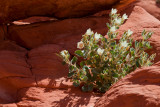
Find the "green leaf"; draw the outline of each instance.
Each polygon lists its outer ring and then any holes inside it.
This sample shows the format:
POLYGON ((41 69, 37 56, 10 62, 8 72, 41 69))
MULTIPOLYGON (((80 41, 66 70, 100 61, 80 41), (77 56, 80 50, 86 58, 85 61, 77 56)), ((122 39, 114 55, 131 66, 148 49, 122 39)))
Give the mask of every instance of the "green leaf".
POLYGON ((77 62, 78 58, 75 56, 74 56, 71 61, 72 64, 75 64, 77 62))
POLYGON ((111 45, 112 47, 116 45, 116 41, 115 41, 111 43, 111 45))
POLYGON ((69 65, 69 71, 71 72, 75 70, 75 67, 71 65, 70 67, 69 65))
POLYGON ((151 43, 147 41, 146 44, 145 44, 148 49, 151 49, 152 48, 150 44, 151 43))
POLYGON ((94 84, 90 84, 89 86, 88 84, 88 91, 91 91, 89 92, 93 91, 94 86, 92 85, 94 84))
POLYGON ((145 40, 149 39, 152 35, 154 33, 150 32, 145 36, 145 40))
POLYGON ((90 53, 90 57, 93 57, 94 56, 94 52, 93 51, 90 53))
POLYGON ((152 54, 149 59, 152 61, 152 59, 153 61, 156 56, 156 53, 154 54, 152 54))
POLYGON ((85 64, 85 62, 83 61, 82 62, 81 60, 80 65, 82 68, 85 64))
POLYGON ((72 72, 69 72, 68 75, 69 79, 70 78, 76 73, 72 72))
POLYGON ((114 71, 113 77, 118 78, 119 77, 118 73, 115 73, 114 71))
POLYGON ((93 45, 92 47, 92 51, 93 50, 98 48, 98 45, 93 45))
POLYGON ((136 66, 139 67, 140 67, 139 60, 138 58, 136 61, 136 66))
POLYGON ((145 37, 146 33, 145 28, 142 33, 143 39, 145 39, 145 37))
POLYGON ((138 41, 135 41, 135 48, 139 47, 138 46, 138 41))
POLYGON ((83 57, 83 52, 81 50, 77 50, 76 52, 75 50, 75 54, 80 57, 83 57))
POLYGON ((92 64, 91 60, 88 60, 86 61, 87 65, 91 65, 92 64))
POLYGON ((84 75, 85 76, 82 76, 80 77, 82 81, 86 82, 88 79, 88 77, 84 75))
POLYGON ((78 80, 77 80, 73 82, 73 86, 78 87, 79 87, 80 83, 78 80))
POLYGON ((130 48, 131 56, 135 56, 135 49, 134 48, 130 48))
POLYGON ((108 28, 109 29, 110 29, 110 25, 111 24, 107 23, 106 24, 108 28))
POLYGON ((88 91, 88 87, 86 86, 82 86, 82 90, 83 92, 87 92, 88 91))
POLYGON ((62 65, 66 65, 66 62, 64 61, 63 60, 62 65))

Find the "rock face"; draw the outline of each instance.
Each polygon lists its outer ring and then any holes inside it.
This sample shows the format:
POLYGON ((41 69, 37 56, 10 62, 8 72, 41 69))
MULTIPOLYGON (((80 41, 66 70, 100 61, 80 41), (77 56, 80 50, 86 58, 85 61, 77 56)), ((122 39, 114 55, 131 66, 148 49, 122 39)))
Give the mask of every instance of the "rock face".
POLYGON ((46 23, 42 23, 34 24, 23 26, 19 26, 15 25, 9 26, 8 30, 9 36, 8 38, 11 40, 16 41, 16 43, 26 48, 31 49, 40 46, 44 44, 58 44, 65 48, 69 49, 70 50, 75 50, 72 48, 76 47, 76 43, 80 40, 82 36, 86 31, 88 28, 92 28, 95 31, 104 35, 105 35, 106 31, 106 22, 108 22, 108 19, 105 17, 89 17, 91 18, 86 18, 68 19, 60 21, 55 21, 46 23))
MULTIPOLYGON (((1 72, 0 81, 0 103, 11 103, 16 101, 17 100, 16 95, 18 89, 21 88, 30 86, 34 84, 34 82, 34 78, 33 80, 32 75, 30 69, 30 68, 26 61, 26 50, 19 47, 20 46, 12 45, 12 47, 15 47, 15 50, 11 50, 8 48, 7 50, 7 46, 5 49, 1 48, 0 55, 0 74, 1 72), (29 82, 33 84, 28 84, 29 82)), ((6 43, 4 43, 5 45, 6 47, 6 43)), ((0 45, 1 47, 2 45, 2 44, 0 45)))
MULTIPOLYGON (((143 29, 147 31, 153 31, 154 33, 151 39, 149 39, 153 47, 149 54, 154 53, 158 54, 154 61, 156 64, 150 67, 142 68, 138 69, 121 80, 110 88, 102 98, 102 94, 90 93, 84 93, 78 88, 73 87, 71 81, 67 78, 68 68, 67 66, 62 66, 61 60, 58 56, 54 55, 64 49, 69 50, 72 56, 73 52, 76 48, 77 42, 80 42, 81 37, 86 31, 89 28, 103 35, 107 34, 106 23, 108 19, 101 14, 84 18, 58 20, 50 21, 50 18, 42 18, 37 21, 37 17, 26 20, 21 20, 22 23, 26 21, 34 24, 19 26, 15 25, 5 26, 0 26, 0 92, 0 107, 93 107, 96 103, 96 107, 160 107, 160 64, 159 60, 160 54, 160 44, 159 40, 160 32, 160 21, 155 18, 159 14, 153 16, 146 11, 147 9, 144 0, 139 0, 136 5, 140 5, 146 9, 146 10, 138 6, 133 8, 129 6, 121 10, 122 14, 124 12, 130 13, 132 11, 128 20, 119 28, 119 34, 122 34, 126 30, 131 29, 134 33, 132 37, 135 40, 140 40, 143 29), (35 23, 40 21, 49 21, 44 23, 45 22, 35 23), (11 40, 5 40, 6 38, 11 40), (143 5, 139 3, 144 3, 143 5)), ((90 14, 99 10, 99 6, 102 6, 101 10, 103 6, 110 5, 120 0, 92 0, 92 2, 86 0, 76 1, 70 0, 70 2, 62 0, 54 1, 56 0, 50 0, 46 1, 42 0, 31 1, 17 0, 17 2, 10 0, 0 0, 1 4, 0 9, 4 11, 0 15, 0 22, 5 22, 23 18, 35 15, 54 15, 60 18, 78 17, 90 14), (67 8, 69 6, 72 8, 67 8), (93 6, 97 5, 97 7, 93 6)), ((126 2, 131 4, 136 0, 129 0, 126 2)), ((124 6, 123 3, 127 0, 122 0, 121 4, 124 6)))
POLYGON ((59 89, 52 89, 52 90, 44 88, 39 88, 33 87, 31 88, 24 88, 24 89, 19 91, 20 94, 19 95, 21 101, 17 103, 17 106, 20 107, 54 107, 93 107, 97 99, 100 99, 98 98, 102 96, 101 95, 97 95, 92 93, 84 93, 80 91, 76 88, 64 89, 65 90, 59 89))
POLYGON ((114 4, 120 0, 82 0, 78 1, 72 0, 68 1, 64 0, 48 0, 46 3, 46 0, 34 0, 30 1, 18 0, 14 1, 16 0, 0 0, 0 10, 2 10, 0 16, 0 23, 4 23, 21 19, 26 18, 32 16, 54 16, 58 18, 63 18, 80 17, 85 16, 96 12, 104 9, 109 8, 114 4))
POLYGON ((9 41, 8 42, 4 42, 2 46, 2 44, 0 44, 0 74, 1 72, 0 79, 0 106, 5 107, 30 107, 28 106, 35 107, 59 107, 64 106, 68 107, 73 106, 84 106, 82 107, 94 106, 95 103, 102 95, 103 94, 85 93, 81 92, 81 89, 73 87, 72 83, 67 77, 68 72, 68 68, 62 65, 59 57, 54 54, 57 53, 62 50, 63 50, 63 48, 57 45, 52 44, 50 45, 45 45, 38 48, 36 48, 30 51, 28 51, 20 47, 9 41), (9 47, 7 48, 3 49, 3 46, 9 47), (12 49, 14 48, 15 50, 12 49))
POLYGON ((126 23, 119 28, 120 33, 121 33, 127 29, 131 29, 134 33, 132 37, 137 40, 141 39, 141 33, 144 28, 148 31, 150 30, 155 32, 154 33, 154 34, 149 41, 150 41, 153 46, 152 52, 151 50, 150 53, 157 53, 157 55, 155 59, 155 62, 159 62, 154 65, 154 66, 138 69, 121 80, 117 83, 112 86, 105 94, 102 98, 100 98, 95 107, 116 107, 118 104, 118 107, 159 107, 160 105, 160 94, 159 96, 160 90, 160 77, 159 79, 160 73, 160 69, 159 54, 159 45, 160 47, 159 41, 159 37, 160 31, 159 33, 160 25, 160 21, 152 16, 146 12, 143 8, 136 6, 130 16, 126 23))
POLYGON ((159 107, 160 105, 160 94, 159 96, 160 90, 160 77, 159 79, 160 73, 160 63, 158 63, 153 66, 139 69, 130 74, 110 88, 110 90, 106 92, 104 96, 100 98, 98 102, 96 103, 95 107, 117 107, 118 104, 118 107, 159 107))
POLYGON ((137 3, 135 5, 143 7, 145 10, 155 17, 160 20, 160 4, 158 4, 157 5, 156 0, 147 0, 147 2, 144 0, 137 0, 137 3))

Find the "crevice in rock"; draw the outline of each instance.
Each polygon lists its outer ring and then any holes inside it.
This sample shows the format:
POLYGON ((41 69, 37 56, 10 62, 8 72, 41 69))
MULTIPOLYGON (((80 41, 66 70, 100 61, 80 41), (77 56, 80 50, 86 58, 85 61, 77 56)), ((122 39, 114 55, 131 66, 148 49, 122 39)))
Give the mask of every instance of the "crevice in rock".
POLYGON ((8 78, 29 78, 31 77, 19 76, 8 76, 6 77, 0 78, 0 80, 8 78))
POLYGON ((26 63, 29 65, 29 68, 31 72, 32 76, 34 76, 35 82, 38 87, 38 83, 36 77, 33 72, 32 69, 32 65, 28 62, 29 56, 27 51, 25 58, 26 63))

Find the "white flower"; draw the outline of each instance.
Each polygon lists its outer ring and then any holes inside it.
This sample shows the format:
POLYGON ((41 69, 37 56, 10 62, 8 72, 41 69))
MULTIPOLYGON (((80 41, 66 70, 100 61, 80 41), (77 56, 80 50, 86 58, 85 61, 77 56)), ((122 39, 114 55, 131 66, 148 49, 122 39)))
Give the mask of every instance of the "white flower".
POLYGON ((67 50, 64 50, 59 53, 64 57, 65 57, 68 52, 67 50))
POLYGON ((110 29, 110 33, 111 31, 112 33, 116 31, 116 27, 114 26, 113 25, 110 29))
POLYGON ((125 41, 121 42, 121 44, 122 47, 127 47, 128 45, 129 44, 125 41))
POLYGON ((89 28, 86 33, 86 35, 90 35, 94 34, 93 31, 92 32, 90 28, 89 28))
POLYGON ((134 32, 129 29, 127 33, 128 35, 132 35, 133 33, 134 32))
POLYGON ((116 14, 117 12, 117 10, 112 8, 111 13, 112 14, 116 14))
POLYGON ((97 53, 100 55, 102 55, 104 51, 104 49, 98 48, 97 53))
POLYGON ((115 22, 116 24, 120 25, 122 21, 121 18, 117 19, 116 17, 115 22))
POLYGON ((128 55, 127 53, 126 59, 127 63, 129 61, 130 57, 129 53, 128 55))
POLYGON ((84 43, 81 41, 77 43, 77 48, 82 49, 84 47, 84 43))
POLYGON ((101 37, 101 35, 96 32, 95 35, 95 40, 99 40, 101 37))
POLYGON ((128 17, 126 14, 127 13, 123 14, 122 18, 123 18, 124 20, 129 18, 128 17))

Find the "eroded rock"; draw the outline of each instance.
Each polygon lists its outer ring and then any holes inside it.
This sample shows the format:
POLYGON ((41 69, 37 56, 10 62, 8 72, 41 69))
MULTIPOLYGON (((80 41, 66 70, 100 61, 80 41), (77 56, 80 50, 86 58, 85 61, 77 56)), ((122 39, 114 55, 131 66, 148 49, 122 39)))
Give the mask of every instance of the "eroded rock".
POLYGON ((92 28, 95 31, 104 35, 106 34, 106 28, 107 30, 106 23, 109 20, 105 17, 91 17, 89 18, 84 18, 72 19, 68 19, 61 21, 52 22, 48 23, 42 23, 34 24, 23 26, 18 26, 14 25, 9 27, 8 32, 9 30, 9 36, 8 38, 14 41, 18 44, 26 48, 30 49, 35 48, 44 44, 56 44, 60 45, 66 49, 69 49, 69 51, 73 51, 76 47, 76 43, 80 40, 83 34, 85 34, 85 33, 88 28, 92 28))
POLYGON ((0 0, 1 5, 0 6, 1 13, 0 16, 0 23, 6 23, 12 21, 23 19, 32 16, 54 16, 58 18, 64 18, 79 17, 86 16, 88 15, 104 9, 109 8, 114 4, 120 0, 91 0, 93 1, 88 0, 84 0, 78 1, 72 0, 68 1, 64 0, 48 0, 47 2, 44 0, 34 0, 30 1, 18 0, 15 1, 11 0, 0 0))
POLYGON ((95 107, 116 107, 117 105, 120 107, 159 107, 160 105, 160 81, 159 75, 160 77, 160 63, 158 63, 153 66, 144 68, 138 69, 132 73, 128 75, 123 79, 119 81, 119 82, 115 84, 106 92, 104 96, 100 98, 98 102, 96 103, 95 107))

